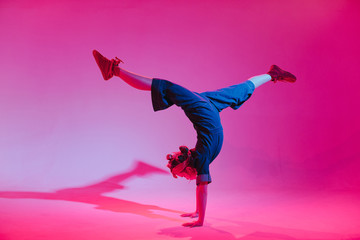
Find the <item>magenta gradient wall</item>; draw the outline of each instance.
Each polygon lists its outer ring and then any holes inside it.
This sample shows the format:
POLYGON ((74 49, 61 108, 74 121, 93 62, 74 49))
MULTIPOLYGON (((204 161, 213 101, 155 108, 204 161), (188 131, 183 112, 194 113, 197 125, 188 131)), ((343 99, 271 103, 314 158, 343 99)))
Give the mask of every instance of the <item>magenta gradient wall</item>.
MULTIPOLYGON (((139 160, 166 169, 165 155, 183 144, 193 146, 196 140, 195 131, 181 110, 175 107, 157 113, 153 113, 149 93, 135 90, 118 79, 103 81, 91 54, 92 49, 97 49, 109 58, 118 57, 125 61, 124 68, 148 76, 169 79, 196 91, 212 90, 241 82, 254 75, 265 73, 271 64, 277 64, 293 72, 299 78, 296 84, 270 83, 256 90, 252 98, 239 110, 226 109, 221 113, 225 136, 223 150, 211 166, 214 189, 266 189, 270 188, 343 189, 358 190, 360 182, 359 120, 359 55, 360 3, 356 1, 208 1, 127 0, 123 1, 19 1, 1 0, 0 5, 0 75, 1 79, 0 92, 0 186, 2 190, 31 190, 44 191, 88 184, 129 169, 139 160)), ((144 188, 189 188, 185 180, 175 180, 169 175, 155 175, 150 178, 134 181, 144 188)))

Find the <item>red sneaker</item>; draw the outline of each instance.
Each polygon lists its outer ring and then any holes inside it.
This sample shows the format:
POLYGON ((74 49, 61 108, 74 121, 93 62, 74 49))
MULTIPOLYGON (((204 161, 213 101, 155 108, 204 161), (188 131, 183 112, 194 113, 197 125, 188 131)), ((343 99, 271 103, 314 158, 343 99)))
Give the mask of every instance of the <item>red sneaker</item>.
POLYGON ((119 65, 120 62, 124 62, 116 57, 114 58, 116 59, 109 60, 101 55, 98 51, 94 50, 93 51, 93 55, 99 68, 100 68, 104 80, 109 80, 114 74, 114 67, 119 65))
POLYGON ((296 81, 296 77, 292 74, 289 72, 283 70, 279 67, 276 65, 272 65, 268 73, 272 78, 271 80, 275 82, 278 81, 284 81, 293 83, 296 81))

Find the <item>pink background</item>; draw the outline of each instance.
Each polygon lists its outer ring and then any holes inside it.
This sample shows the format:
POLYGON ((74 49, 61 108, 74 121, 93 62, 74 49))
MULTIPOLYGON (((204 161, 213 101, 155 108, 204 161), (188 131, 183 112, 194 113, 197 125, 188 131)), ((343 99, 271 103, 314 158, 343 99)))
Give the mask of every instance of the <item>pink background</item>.
MULTIPOLYGON (((276 64, 294 73, 299 80, 294 84, 270 83, 256 90, 252 98, 237 111, 226 109, 221 114, 225 136, 223 150, 211 166, 213 181, 211 188, 215 190, 273 189, 342 190, 358 191, 360 186, 359 107, 360 3, 356 1, 175 1, 158 0, 144 1, 21 1, 2 0, 0 4, 0 74, 1 78, 0 95, 0 187, 2 191, 49 191, 69 187, 85 185, 130 169, 139 160, 166 170, 166 154, 176 150, 179 145, 195 146, 196 136, 191 124, 180 109, 175 107, 155 114, 152 110, 149 92, 136 91, 117 78, 104 82, 90 52, 95 48, 110 59, 116 56, 125 61, 124 68, 146 76, 165 78, 197 91, 212 90, 241 82, 254 75, 265 73, 271 64, 276 64)), ((194 183, 188 184, 186 180, 175 180, 168 174, 130 181, 129 188, 149 195, 179 189, 193 189, 194 183)))
POLYGON ((340 0, 237 0, 168 1, 164 0, 51 1, 45 0, 0 0, 0 240, 127 239, 173 239, 312 240, 359 239, 360 219, 360 152, 359 148, 360 126, 359 75, 360 57, 360 2, 340 0), (91 54, 94 48, 109 58, 118 57, 124 61, 124 68, 143 75, 168 79, 195 91, 212 90, 241 82, 254 75, 266 73, 271 64, 277 64, 295 74, 299 80, 294 84, 270 82, 256 90, 252 98, 238 110, 226 109, 221 114, 225 137, 223 150, 210 167, 213 181, 210 186, 205 224, 202 228, 190 229, 180 226, 189 219, 180 218, 179 213, 193 210, 195 182, 172 178, 167 169, 165 156, 182 145, 193 147, 196 141, 195 131, 181 109, 175 107, 156 113, 152 110, 150 93, 133 89, 117 78, 104 82, 91 54))

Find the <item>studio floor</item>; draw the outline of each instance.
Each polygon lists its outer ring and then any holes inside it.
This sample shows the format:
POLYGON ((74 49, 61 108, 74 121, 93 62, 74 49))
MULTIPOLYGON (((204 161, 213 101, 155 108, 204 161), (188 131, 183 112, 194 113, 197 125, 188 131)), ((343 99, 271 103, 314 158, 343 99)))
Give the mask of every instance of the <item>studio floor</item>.
POLYGON ((229 191, 209 193, 206 221, 204 227, 192 228, 187 228, 180 226, 189 219, 182 218, 178 215, 193 208, 193 200, 189 198, 191 194, 177 191, 170 193, 156 193, 143 195, 139 192, 131 192, 131 189, 114 191, 110 194, 102 194, 95 188, 79 188, 65 189, 53 192, 15 192, 7 191, 0 192, 0 240, 78 239, 100 239, 104 240, 121 239, 189 239, 193 240, 202 239, 277 239, 281 240, 300 239, 322 239, 326 240, 345 239, 360 239, 360 197, 352 192, 343 192, 315 191, 311 192, 295 191, 246 191, 233 193, 229 191))

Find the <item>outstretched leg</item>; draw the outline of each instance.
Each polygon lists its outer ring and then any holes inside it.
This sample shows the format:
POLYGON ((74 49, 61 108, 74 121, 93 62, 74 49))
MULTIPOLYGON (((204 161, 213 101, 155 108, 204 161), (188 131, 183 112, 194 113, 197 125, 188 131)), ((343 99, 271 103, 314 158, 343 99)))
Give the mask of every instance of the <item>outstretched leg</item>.
POLYGON ((119 77, 125 82, 131 86, 137 89, 142 90, 149 91, 151 90, 152 78, 147 77, 136 74, 126 70, 117 66, 115 66, 114 69, 114 75, 119 77))
POLYGON ((255 88, 256 88, 269 81, 271 81, 272 77, 268 74, 261 74, 263 75, 259 75, 249 78, 248 80, 252 82, 254 84, 255 88))
MULTIPOLYGON (((96 61, 100 69, 103 76, 104 80, 108 80, 114 76, 114 75, 119 77, 132 87, 142 90, 150 91, 152 83, 152 78, 147 77, 136 74, 123 69, 118 66, 121 60, 117 58, 109 60, 103 56, 97 51, 93 49, 93 54, 96 61)), ((256 88, 269 81, 277 81, 296 82, 296 77, 289 72, 283 70, 276 65, 272 65, 268 73, 260 75, 255 76, 249 79, 254 85, 256 88)))
POLYGON ((252 77, 249 79, 248 80, 252 82, 255 86, 255 88, 256 88, 269 81, 275 81, 273 82, 279 81, 290 82, 292 83, 296 81, 296 77, 292 74, 289 72, 285 71, 276 65, 272 65, 270 68, 269 72, 266 74, 259 75, 252 77))
POLYGON ((120 62, 123 62, 121 60, 117 58, 110 60, 103 56, 97 51, 93 49, 93 55, 100 70, 104 79, 104 80, 108 80, 114 76, 114 75, 119 77, 131 86, 140 90, 145 90, 149 91, 151 90, 152 78, 145 77, 125 70, 126 69, 123 69, 118 66, 120 62))
POLYGON ((212 104, 216 107, 219 112, 228 107, 230 107, 234 109, 238 109, 243 103, 249 99, 255 89, 256 88, 270 81, 276 82, 277 81, 288 82, 292 83, 296 81, 296 77, 289 72, 283 70, 276 65, 272 65, 268 73, 252 77, 245 82, 213 91, 208 91, 200 94, 210 99, 212 104))

